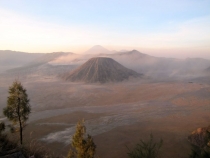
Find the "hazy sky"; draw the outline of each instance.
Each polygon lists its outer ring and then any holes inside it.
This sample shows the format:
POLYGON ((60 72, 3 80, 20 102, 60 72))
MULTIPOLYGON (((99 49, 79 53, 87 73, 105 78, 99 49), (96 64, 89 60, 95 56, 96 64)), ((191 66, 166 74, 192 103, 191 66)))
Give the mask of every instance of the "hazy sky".
POLYGON ((153 0, 74 0, 0 0, 0 50, 12 50, 30 52, 46 52, 63 51, 79 53, 95 45, 101 45, 110 50, 115 50, 128 49, 126 50, 136 49, 144 53, 156 56, 178 57, 182 58, 189 57, 201 57, 210 58, 210 0, 161 0, 157 1, 153 0))

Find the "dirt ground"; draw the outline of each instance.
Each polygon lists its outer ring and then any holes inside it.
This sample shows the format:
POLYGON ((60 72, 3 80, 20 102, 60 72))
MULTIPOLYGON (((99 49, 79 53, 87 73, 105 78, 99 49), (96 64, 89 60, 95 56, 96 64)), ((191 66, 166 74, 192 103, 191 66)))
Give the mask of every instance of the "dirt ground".
MULTIPOLYGON (((75 126, 78 120, 85 119, 86 123, 87 133, 92 135, 97 146, 97 155, 101 158, 127 158, 128 148, 132 148, 141 139, 148 140, 151 132, 157 142, 163 138, 163 146, 161 149, 161 157, 164 158, 187 158, 190 152, 190 145, 186 137, 194 130, 199 127, 209 126, 210 116, 210 84, 198 81, 194 82, 184 81, 169 81, 165 82, 143 81, 126 81, 121 83, 109 84, 89 84, 64 82, 53 78, 32 78, 34 76, 26 78, 20 80, 27 90, 32 108, 32 112, 30 116, 29 122, 24 132, 25 142, 29 143, 33 140, 36 140, 53 152, 60 155, 66 155, 68 151, 71 138, 75 130, 75 126)), ((6 99, 8 87, 12 83, 12 79, 8 80, 0 79, 0 110, 6 106, 6 99)))

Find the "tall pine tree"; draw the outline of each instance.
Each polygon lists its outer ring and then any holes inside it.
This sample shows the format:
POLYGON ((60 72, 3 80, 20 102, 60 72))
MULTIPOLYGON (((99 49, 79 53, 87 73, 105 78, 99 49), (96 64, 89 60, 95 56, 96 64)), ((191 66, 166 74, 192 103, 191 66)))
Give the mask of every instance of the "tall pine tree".
POLYGON ((16 128, 16 124, 18 126, 17 129, 19 131, 20 135, 20 143, 22 146, 23 140, 23 136, 22 132, 26 122, 28 119, 31 110, 27 93, 26 94, 26 89, 23 88, 22 84, 18 81, 14 81, 11 87, 9 87, 9 95, 7 101, 7 107, 3 109, 4 116, 5 115, 15 126, 16 128))

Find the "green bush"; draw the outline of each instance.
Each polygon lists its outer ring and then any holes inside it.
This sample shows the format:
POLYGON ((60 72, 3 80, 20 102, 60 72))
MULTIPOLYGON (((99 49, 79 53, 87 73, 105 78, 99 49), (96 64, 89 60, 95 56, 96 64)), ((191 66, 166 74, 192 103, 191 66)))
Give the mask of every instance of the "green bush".
POLYGON ((140 140, 140 143, 136 144, 136 146, 131 150, 127 147, 129 151, 127 154, 128 154, 129 158, 158 158, 159 156, 159 151, 163 143, 163 142, 162 138, 159 143, 154 142, 153 137, 153 136, 151 133, 149 141, 146 142, 142 140, 140 140))

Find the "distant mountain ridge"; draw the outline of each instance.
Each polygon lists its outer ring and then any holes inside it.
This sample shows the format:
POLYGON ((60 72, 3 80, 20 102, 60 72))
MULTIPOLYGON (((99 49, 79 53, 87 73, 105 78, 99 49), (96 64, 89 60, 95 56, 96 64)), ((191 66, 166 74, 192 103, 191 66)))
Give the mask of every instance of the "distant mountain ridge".
MULTIPOLYGON (((19 54, 19 58, 20 56, 22 60, 26 60, 27 62, 21 62, 20 65, 19 65, 15 67, 10 67, 4 70, 8 70, 4 73, 16 75, 27 75, 31 74, 48 75, 57 75, 61 73, 63 73, 72 69, 76 67, 74 66, 68 65, 64 65, 54 66, 49 64, 49 62, 50 62, 57 59, 57 58, 71 54, 73 53, 60 52, 48 53, 40 53, 40 55, 36 56, 36 54, 30 53, 16 52, 12 52, 13 56, 11 56, 11 57, 7 55, 11 62, 12 60, 20 61, 13 57, 19 54), (27 58, 28 56, 32 58, 31 60, 27 60, 29 58, 27 58)), ((2 68, 4 68, 3 65, 2 68)), ((1 69, 1 64, 0 67, 1 69)), ((0 55, 1 57, 1 53, 0 55)))
POLYGON ((180 77, 191 77, 199 75, 206 75, 202 72, 207 68, 210 67, 210 60, 200 58, 196 58, 178 59, 172 58, 156 57, 141 53, 140 52, 136 50, 131 50, 133 51, 123 52, 117 53, 109 55, 108 56, 112 58, 124 66, 137 72, 140 72, 148 76, 151 76, 157 78, 166 78, 171 77, 169 78, 180 77))
POLYGON ((16 51, 6 50, 0 50, 0 64, 3 65, 3 64, 6 65, 20 65, 28 63, 39 57, 43 56, 45 54, 39 53, 29 53, 16 51))
POLYGON ((66 56, 70 54, 74 54, 73 53, 59 52, 54 52, 52 53, 48 53, 40 57, 35 59, 35 60, 28 64, 29 65, 40 65, 45 64, 51 61, 55 60, 60 57, 62 56, 66 56))
POLYGON ((125 80, 130 78, 128 77, 138 77, 142 76, 134 71, 126 68, 114 60, 110 58, 102 57, 95 57, 97 58, 92 58, 75 70, 68 74, 65 74, 61 76, 64 80, 75 82, 98 83, 97 82, 101 83, 112 82, 119 82, 125 80))
POLYGON ((6 71, 6 70, 18 67, 20 67, 27 64, 31 62, 37 58, 42 56, 45 54, 39 53, 29 53, 16 51, 6 50, 0 50, 0 73, 6 71))
POLYGON ((9 51, 5 51, 8 53, 1 53, 4 51, 0 51, 0 73, 4 70, 12 69, 9 73, 22 73, 27 75, 28 73, 33 74, 33 73, 42 72, 41 74, 49 74, 48 72, 52 72, 51 75, 55 76, 65 72, 69 72, 87 62, 90 58, 97 57, 106 57, 111 58, 125 67, 134 71, 156 79, 174 79, 195 78, 210 75, 210 60, 200 58, 196 58, 178 59, 172 58, 156 57, 145 54, 140 52, 136 50, 128 51, 113 52, 106 49, 101 46, 95 46, 85 52, 89 52, 91 54, 79 54, 60 52, 40 54, 36 53, 28 53, 9 51), (96 54, 90 50, 97 50, 96 54))

